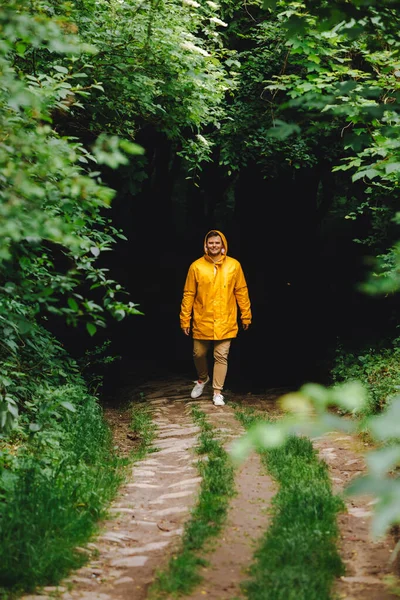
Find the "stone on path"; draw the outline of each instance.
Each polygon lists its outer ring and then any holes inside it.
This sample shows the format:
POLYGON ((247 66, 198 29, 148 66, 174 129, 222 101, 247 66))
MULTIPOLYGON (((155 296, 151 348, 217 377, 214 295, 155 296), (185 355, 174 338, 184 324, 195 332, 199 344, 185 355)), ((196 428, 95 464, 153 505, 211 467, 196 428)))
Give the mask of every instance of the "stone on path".
MULTIPOLYGON (((129 556, 137 554, 144 554, 152 551, 161 549, 167 546, 170 542, 161 541, 156 542, 152 542, 140 547, 131 547, 117 550, 120 556, 129 556)), ((115 552, 110 553, 110 557, 115 555, 115 552)))
POLYGON ((137 476, 150 477, 154 477, 155 475, 155 471, 143 469, 135 468, 133 468, 132 472, 133 476, 139 477, 137 476))
MULTIPOLYGON (((153 459, 145 459, 139 463, 142 467, 145 466, 159 466, 160 464, 161 463, 157 460, 153 459)), ((133 467, 134 470, 137 467, 133 467)))
POLYGON ((152 512, 153 515, 162 516, 167 516, 165 515, 184 513, 189 511, 189 507, 185 506, 175 506, 177 507, 172 507, 164 509, 158 510, 152 512))
POLYGON ((350 577, 342 576, 340 579, 345 582, 349 583, 364 584, 371 585, 382 584, 382 582, 379 578, 370 576, 360 576, 350 577))
POLYGON ((134 580, 133 578, 128 576, 124 576, 114 581, 114 585, 121 585, 126 583, 130 583, 134 582, 134 580))
POLYGON ((95 592, 84 592, 78 597, 84 600, 111 600, 111 596, 108 594, 101 593, 95 592))
POLYGON ((184 497, 191 496, 193 492, 191 491, 179 491, 181 492, 176 492, 162 495, 157 499, 150 502, 151 505, 156 504, 163 503, 166 501, 165 500, 184 497))
POLYGON ((149 526, 157 526, 157 523, 154 521, 139 520, 135 519, 134 524, 138 525, 149 526))
POLYGON ((148 561, 148 557, 144 556, 128 556, 130 557, 119 558, 112 561, 109 563, 113 566, 120 567, 140 567, 144 565, 148 561))
POLYGON ((139 482, 137 483, 131 483, 125 484, 127 488, 133 488, 150 489, 154 489, 162 487, 158 484, 152 484, 145 482, 139 482))
POLYGON ((202 477, 194 477, 194 478, 183 480, 182 481, 173 483, 168 486, 168 488, 171 488, 181 486, 187 486, 196 484, 201 482, 202 481, 202 477))
POLYGON ((348 507, 348 513, 358 518, 363 518, 368 517, 372 515, 372 511, 366 510, 362 508, 352 507, 348 507))

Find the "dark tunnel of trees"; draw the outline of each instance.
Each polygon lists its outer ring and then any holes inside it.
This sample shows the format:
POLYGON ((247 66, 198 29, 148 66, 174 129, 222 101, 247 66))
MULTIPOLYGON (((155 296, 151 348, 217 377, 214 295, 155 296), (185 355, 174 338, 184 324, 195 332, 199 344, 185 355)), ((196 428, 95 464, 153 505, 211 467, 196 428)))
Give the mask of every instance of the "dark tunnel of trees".
MULTIPOLYGON (((212 167, 203 171, 200 189, 182 183, 182 175, 176 167, 169 173, 162 168, 149 177, 150 184, 135 196, 127 191, 130 174, 128 167, 117 173, 107 171, 104 176, 108 184, 119 191, 111 209, 113 222, 122 229, 127 239, 118 243, 113 252, 106 255, 102 262, 124 286, 143 313, 118 322, 111 322, 105 331, 98 331, 94 344, 106 338, 111 340, 111 350, 119 358, 105 370, 105 392, 114 397, 121 385, 172 373, 194 378, 191 342, 179 329, 179 313, 183 286, 189 264, 202 254, 204 234, 215 227, 227 235, 230 255, 240 260, 245 272, 252 304, 253 324, 247 332, 241 331, 231 348, 226 388, 246 392, 254 392, 273 387, 296 387, 309 380, 329 384, 329 376, 339 344, 344 344, 349 351, 367 347, 391 332, 393 299, 371 297, 361 291, 358 286, 367 278, 370 267, 368 251, 354 241, 363 223, 327 217, 319 208, 333 196, 330 186, 336 184, 326 171, 318 168, 299 170, 291 175, 266 181, 256 164, 241 170, 227 203, 223 173, 212 167)), ((66 328, 57 320, 56 328, 73 354, 79 355, 83 341, 88 344, 85 328, 66 328)))

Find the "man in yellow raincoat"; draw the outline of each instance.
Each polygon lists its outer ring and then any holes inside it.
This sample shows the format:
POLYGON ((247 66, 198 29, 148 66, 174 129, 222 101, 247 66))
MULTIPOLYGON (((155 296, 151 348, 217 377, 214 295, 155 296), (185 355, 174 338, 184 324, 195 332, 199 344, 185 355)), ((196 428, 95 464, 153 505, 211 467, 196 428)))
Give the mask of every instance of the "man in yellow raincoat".
POLYGON ((187 336, 192 328, 193 346, 193 356, 198 378, 191 393, 191 398, 197 398, 203 393, 204 387, 210 380, 208 371, 207 354, 212 341, 213 345, 214 367, 213 372, 213 404, 220 407, 225 404, 222 392, 227 372, 228 358, 231 341, 238 334, 237 307, 239 306, 241 321, 244 330, 247 330, 251 322, 251 308, 247 285, 241 265, 237 260, 227 255, 228 245, 224 234, 217 230, 212 230, 205 235, 204 248, 204 255, 190 265, 184 287, 180 316, 180 327, 187 336))

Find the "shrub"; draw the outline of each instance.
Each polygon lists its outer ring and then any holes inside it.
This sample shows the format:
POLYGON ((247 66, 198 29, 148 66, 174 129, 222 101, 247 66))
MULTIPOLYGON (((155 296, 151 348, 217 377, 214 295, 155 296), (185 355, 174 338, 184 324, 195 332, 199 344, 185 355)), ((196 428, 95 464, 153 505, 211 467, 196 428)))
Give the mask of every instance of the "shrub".
POLYGON ((366 409, 367 412, 379 412, 385 407, 387 403, 397 392, 400 381, 400 349, 399 340, 397 337, 391 344, 386 347, 368 348, 364 352, 356 353, 346 353, 342 347, 338 348, 337 356, 332 373, 333 382, 337 383, 350 380, 358 380, 362 382, 367 391, 369 400, 366 409))

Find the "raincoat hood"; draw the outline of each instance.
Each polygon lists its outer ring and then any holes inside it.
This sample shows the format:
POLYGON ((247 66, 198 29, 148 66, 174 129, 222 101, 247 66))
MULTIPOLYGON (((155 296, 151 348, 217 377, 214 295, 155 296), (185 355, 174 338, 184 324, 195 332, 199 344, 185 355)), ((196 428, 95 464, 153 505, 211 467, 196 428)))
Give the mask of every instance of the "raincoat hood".
POLYGON ((224 234, 220 231, 216 229, 212 229, 205 235, 204 242, 204 248, 205 256, 208 260, 212 260, 208 257, 206 250, 206 244, 207 236, 212 232, 214 232, 220 236, 222 240, 223 246, 225 251, 222 255, 226 256, 228 252, 228 245, 227 240, 224 234))

